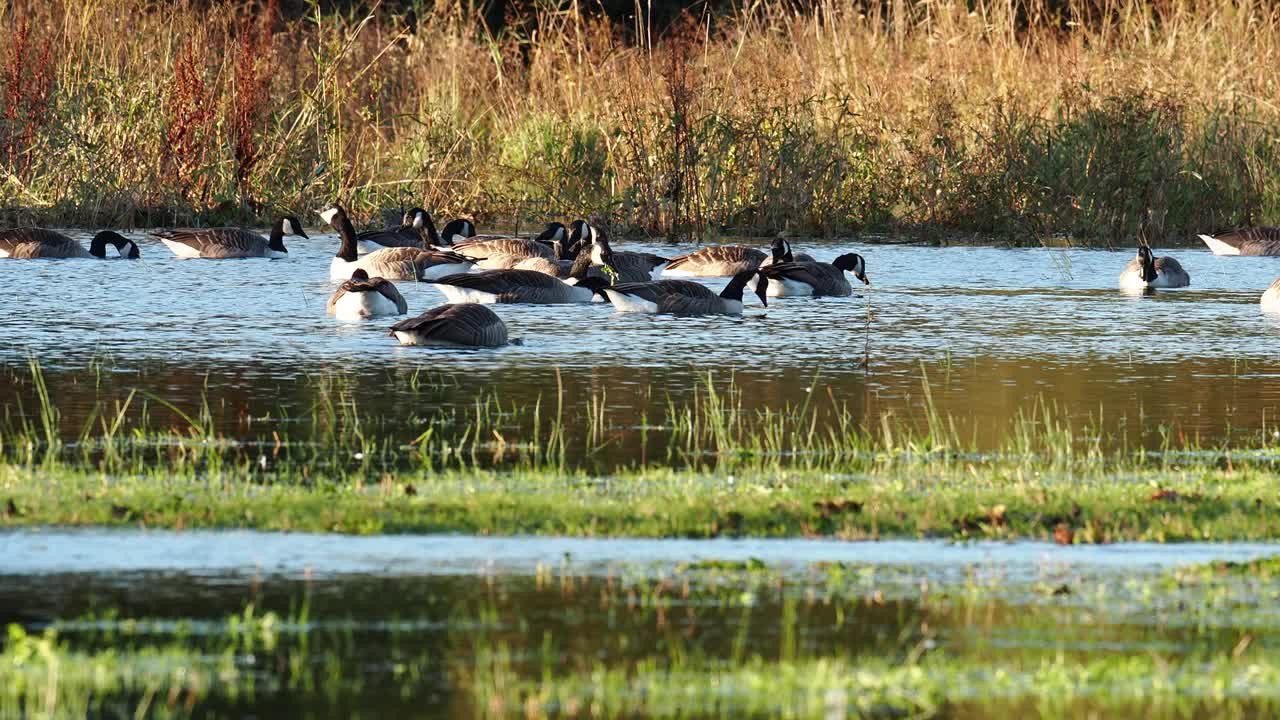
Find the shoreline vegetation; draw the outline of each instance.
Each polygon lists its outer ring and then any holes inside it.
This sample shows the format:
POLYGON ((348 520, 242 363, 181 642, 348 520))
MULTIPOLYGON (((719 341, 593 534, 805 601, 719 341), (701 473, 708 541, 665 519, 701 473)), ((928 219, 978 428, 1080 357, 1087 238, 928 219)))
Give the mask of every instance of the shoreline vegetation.
POLYGON ((880 232, 934 242, 979 238, 1017 244, 1057 242, 1129 247, 1141 238, 1159 246, 1194 242, 1195 234, 1280 220, 1280 81, 1273 69, 1280 50, 1280 9, 1265 3, 1200 0, 1172 3, 1023 0, 843 3, 820 1, 800 12, 782 1, 716 10, 657 27, 649 16, 613 20, 580 4, 527 4, 494 30, 466 3, 337 10, 278 8, 275 3, 180 4, 161 13, 139 0, 105 0, 87 6, 63 3, 0 3, 0 19, 14 31, 0 36, 0 223, 114 228, 258 222, 284 210, 302 215, 339 198, 363 218, 378 218, 382 208, 421 204, 443 217, 474 216, 484 227, 527 228, 551 218, 592 217, 615 233, 713 241, 720 236, 783 233, 834 236, 880 232))
MULTIPOLYGON (((29 371, 39 406, 11 409, 0 425, 0 529, 46 525, 170 528, 239 528, 368 534, 436 532, 659 537, 827 537, 854 540, 890 538, 1043 539, 1065 544, 1140 541, 1280 540, 1276 511, 1279 452, 1267 430, 1229 446, 1205 447, 1178 433, 1157 451, 1113 447, 1096 431, 1077 429, 1041 404, 1019 415, 999 448, 982 449, 958 435, 954 422, 931 409, 914 418, 863 419, 821 392, 818 379, 801 404, 751 411, 734 385, 717 385, 711 375, 689 401, 642 422, 649 458, 599 471, 586 460, 609 449, 636 419, 611 417, 601 395, 586 427, 569 426, 555 397, 519 408, 496 397, 478 401, 470 416, 423 417, 415 427, 387 426, 340 394, 319 397, 310 417, 291 417, 294 427, 309 426, 305 439, 280 435, 282 424, 262 417, 263 436, 230 437, 218 432, 209 407, 181 408, 160 398, 131 396, 90 412, 81 428, 66 427, 34 360, 29 371), (155 420, 162 408, 177 421, 155 420)), ((320 379, 323 387, 341 388, 341 381, 320 379)))

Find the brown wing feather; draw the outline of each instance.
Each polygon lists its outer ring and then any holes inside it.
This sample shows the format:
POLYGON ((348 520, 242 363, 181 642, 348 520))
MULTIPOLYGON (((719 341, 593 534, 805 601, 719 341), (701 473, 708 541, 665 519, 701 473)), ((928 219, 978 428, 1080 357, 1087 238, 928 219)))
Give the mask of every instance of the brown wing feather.
POLYGON ((536 241, 522 238, 501 237, 503 238, 472 238, 453 245, 453 249, 468 256, 478 258, 486 258, 496 255, 511 255, 523 257, 542 257, 552 261, 556 259, 555 251, 550 247, 536 241))
POLYGON ((671 259, 666 268, 670 270, 678 270, 705 274, 730 276, 739 272, 755 269, 768 257, 764 252, 743 246, 734 245, 706 246, 693 252, 671 259))
POLYGON ((422 340, 437 342, 486 347, 497 347, 508 343, 507 327, 494 312, 483 305, 469 304, 451 304, 436 307, 416 317, 405 320, 391 327, 392 333, 400 332, 411 333, 422 340))
POLYGON ((804 283, 812 287, 814 296, 846 296, 851 294, 852 289, 841 270, 827 263, 815 262, 789 262, 760 267, 760 273, 770 279, 783 279, 804 283))
POLYGON ((13 259, 61 258, 74 258, 93 257, 80 244, 70 237, 54 231, 37 228, 22 228, 0 231, 0 248, 7 252, 9 257, 13 259))
POLYGON ((268 244, 267 240, 256 233, 238 228, 211 228, 209 229, 176 229, 152 231, 150 235, 188 246, 198 251, 201 257, 213 259, 225 259, 260 256, 264 255, 268 244))

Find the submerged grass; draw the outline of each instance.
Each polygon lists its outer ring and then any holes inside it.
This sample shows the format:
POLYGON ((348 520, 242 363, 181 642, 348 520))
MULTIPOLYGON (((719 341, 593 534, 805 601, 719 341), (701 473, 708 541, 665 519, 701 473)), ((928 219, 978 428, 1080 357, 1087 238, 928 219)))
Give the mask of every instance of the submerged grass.
POLYGON ((82 429, 66 429, 37 363, 27 377, 39 407, 8 414, 0 438, 0 526, 44 524, 248 528, 358 533, 445 532, 682 537, 755 536, 1051 538, 1061 543, 1278 538, 1275 452, 1261 435, 1256 449, 1198 448, 1193 440, 1168 438, 1162 452, 1110 450, 1096 432, 1083 432, 1043 404, 1017 417, 1002 448, 980 451, 927 403, 922 417, 863 420, 815 381, 799 404, 750 409, 737 385, 711 377, 684 405, 669 401, 665 414, 640 430, 651 459, 634 465, 594 465, 591 460, 618 440, 603 395, 584 421, 572 423, 564 416, 563 399, 524 405, 486 396, 465 412, 441 411, 408 428, 361 412, 340 376, 320 378, 306 441, 290 441, 272 421, 256 441, 223 436, 208 402, 188 410, 162 399, 129 393, 123 400, 88 413, 82 429))
POLYGON ((142 0, 107 0, 87 6, 65 2, 0 4, 0 19, 17 31, 0 36, 5 111, 0 118, 0 204, 7 219, 97 226, 262 220, 287 208, 299 214, 339 197, 367 216, 388 205, 420 204, 449 216, 472 214, 491 224, 518 224, 591 214, 615 229, 714 238, 724 232, 841 232, 915 227, 932 240, 977 233, 1032 243, 1065 233, 1085 243, 1170 242, 1241 223, 1280 222, 1280 187, 1268 169, 1277 165, 1280 97, 1272 60, 1280 49, 1280 10, 1268 3, 1204 0, 1171 3, 1028 0, 838 3, 731 5, 663 25, 643 2, 627 20, 613 20, 575 3, 525 3, 497 26, 467 2, 376 4, 368 14, 321 3, 282 13, 275 3, 185 3, 156 14, 142 0))

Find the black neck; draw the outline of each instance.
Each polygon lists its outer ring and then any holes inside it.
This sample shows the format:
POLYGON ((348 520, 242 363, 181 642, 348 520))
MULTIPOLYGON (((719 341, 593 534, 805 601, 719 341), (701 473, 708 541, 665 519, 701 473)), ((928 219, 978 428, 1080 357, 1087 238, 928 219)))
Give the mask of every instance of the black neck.
POLYGON ((105 258, 106 254, 106 238, 100 234, 92 238, 89 251, 92 256, 99 258, 105 258))
POLYGON ((277 251, 284 251, 285 249, 283 242, 283 238, 284 234, 283 229, 284 219, 279 219, 275 224, 270 234, 268 246, 271 249, 277 251))
POLYGON ((753 273, 740 273, 732 278, 728 284, 720 294, 720 298, 742 302, 743 298, 743 292, 747 282, 751 277, 753 273))
POLYGON ((424 213, 424 230, 419 233, 424 232, 429 245, 436 246, 441 244, 441 240, 430 213, 424 213))
POLYGON ((341 243, 337 256, 347 262, 354 262, 357 258, 357 243, 355 230, 345 212, 340 208, 338 208, 331 224, 336 225, 340 235, 341 243))
POLYGON ((1142 270, 1141 279, 1148 282, 1155 280, 1158 276, 1155 266, 1155 262, 1153 254, 1147 252, 1142 259, 1142 270))

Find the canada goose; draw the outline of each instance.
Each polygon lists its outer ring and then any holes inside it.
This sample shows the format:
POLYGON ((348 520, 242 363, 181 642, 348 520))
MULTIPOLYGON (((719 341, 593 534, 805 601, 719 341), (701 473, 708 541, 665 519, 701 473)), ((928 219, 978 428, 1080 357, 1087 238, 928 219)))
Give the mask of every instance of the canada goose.
POLYGON ((421 208, 413 208, 405 213, 403 217, 404 222, 392 228, 359 232, 356 237, 360 246, 370 251, 393 247, 405 247, 427 249, 431 246, 441 244, 432 219, 429 213, 421 208))
POLYGON ((331 296, 326 307, 326 312, 344 321, 359 320, 380 316, 406 314, 408 309, 407 303, 392 282, 380 277, 370 278, 364 269, 356 269, 349 280, 345 281, 331 296))
POLYGON ((1254 227, 1210 235, 1201 234, 1199 237, 1215 255, 1246 256, 1280 256, 1280 227, 1254 227))
POLYGON ((813 257, 806 253, 793 253, 791 245, 789 241, 783 238, 775 238, 771 244, 771 255, 762 262, 760 267, 763 267, 782 262, 813 262, 817 261, 813 257))
POLYGON ((691 253, 672 258, 663 270, 663 275, 681 277, 718 277, 733 276, 744 271, 757 269, 767 256, 763 251, 737 245, 706 246, 691 253))
POLYGON ((108 243, 114 245, 121 257, 127 259, 138 259, 140 255, 137 244, 113 231, 101 231, 94 236, 87 251, 75 240, 58 232, 35 228, 0 230, 0 258, 21 259, 54 259, 87 258, 106 259, 106 247, 108 243))
POLYGON ((287 257, 287 250, 283 243, 283 236, 294 236, 308 239, 300 221, 294 216, 284 216, 275 223, 267 239, 252 231, 238 228, 184 229, 152 230, 151 235, 158 238, 179 258, 228 259, 259 257, 274 258, 287 257))
POLYGON ((497 255, 507 255, 523 257, 542 257, 553 261, 557 259, 557 252, 553 247, 533 239, 510 237, 472 237, 456 243, 452 246, 454 250, 480 260, 497 255))
POLYGON ((602 266, 607 265, 616 272, 618 281, 626 283, 637 282, 645 282, 655 279, 670 260, 652 253, 620 251, 613 251, 605 234, 582 220, 573 222, 573 231, 569 238, 570 246, 578 247, 585 243, 590 245, 593 264, 602 266))
MULTIPOLYGON (((628 283, 605 287, 601 290, 619 312, 639 312, 684 315, 703 315, 718 314, 741 315, 743 308, 743 292, 746 285, 758 274, 754 271, 748 270, 736 274, 719 295, 700 283, 686 280, 661 280, 648 282, 628 283)), ((766 307, 766 278, 760 277, 754 290, 766 307)))
POLYGON ((331 262, 330 273, 331 280, 339 281, 349 279, 356 269, 364 269, 371 277, 380 277, 390 280, 426 280, 456 273, 465 273, 472 267, 471 259, 450 251, 428 250, 412 247, 393 247, 381 249, 363 256, 358 256, 356 251, 357 237, 344 208, 335 204, 320 213, 323 219, 339 231, 341 242, 339 251, 331 262))
POLYGON ((1154 257, 1150 248, 1142 244, 1138 249, 1136 257, 1126 265, 1119 278, 1120 288, 1128 290, 1140 290, 1148 288, 1173 288, 1190 286, 1190 276, 1174 258, 1168 256, 1154 257))
POLYGON ((438 243, 446 246, 453 245, 464 241, 476 235, 475 225, 470 220, 462 219, 455 219, 446 224, 441 234, 442 236, 438 243))
POLYGON ((458 346, 499 347, 509 343, 507 327, 500 317, 487 307, 475 304, 447 304, 431 309, 416 317, 404 320, 391 327, 390 334, 398 339, 401 345, 418 346, 458 346))
POLYGON ((1260 302, 1262 311, 1270 313, 1280 313, 1280 279, 1277 279, 1263 294, 1260 302))
POLYGON ((433 284, 452 303, 516 303, 539 304, 581 303, 598 301, 595 291, 608 285, 608 281, 588 276, 591 258, 590 249, 583 249, 576 261, 566 281, 538 271, 515 269, 486 271, 474 274, 457 274, 439 279, 433 284))
POLYGON ((810 297, 831 296, 843 297, 852 295, 852 287, 843 273, 849 272, 865 284, 870 285, 865 270, 865 261, 860 255, 851 253, 837 257, 832 263, 815 262, 782 262, 761 267, 758 272, 768 280, 768 295, 772 297, 797 296, 806 296, 810 297))

